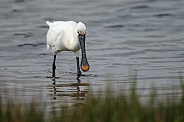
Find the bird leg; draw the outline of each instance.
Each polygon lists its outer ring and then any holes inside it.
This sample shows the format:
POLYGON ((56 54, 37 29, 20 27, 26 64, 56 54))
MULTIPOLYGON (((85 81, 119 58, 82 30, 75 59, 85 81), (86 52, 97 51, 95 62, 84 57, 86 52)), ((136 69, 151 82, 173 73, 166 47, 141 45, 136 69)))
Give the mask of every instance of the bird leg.
POLYGON ((79 57, 76 57, 77 67, 77 77, 78 79, 81 75, 81 73, 79 63, 79 57))
POLYGON ((55 78, 55 74, 56 64, 55 66, 56 55, 54 55, 54 60, 53 61, 52 68, 53 72, 52 73, 52 77, 55 78))

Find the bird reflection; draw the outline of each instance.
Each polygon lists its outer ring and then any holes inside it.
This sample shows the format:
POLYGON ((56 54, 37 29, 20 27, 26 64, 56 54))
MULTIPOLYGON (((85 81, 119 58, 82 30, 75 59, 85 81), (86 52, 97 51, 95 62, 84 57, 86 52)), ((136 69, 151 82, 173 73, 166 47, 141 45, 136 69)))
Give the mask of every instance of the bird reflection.
POLYGON ((62 83, 58 80, 56 79, 58 78, 53 78, 52 81, 52 85, 48 86, 51 87, 52 87, 53 90, 50 90, 54 93, 49 95, 53 96, 53 100, 57 100, 62 98, 65 97, 69 97, 76 100, 84 100, 88 91, 89 84, 87 83, 81 83, 81 80, 78 78, 75 79, 77 80, 72 83, 67 83, 69 84, 63 83, 62 83))

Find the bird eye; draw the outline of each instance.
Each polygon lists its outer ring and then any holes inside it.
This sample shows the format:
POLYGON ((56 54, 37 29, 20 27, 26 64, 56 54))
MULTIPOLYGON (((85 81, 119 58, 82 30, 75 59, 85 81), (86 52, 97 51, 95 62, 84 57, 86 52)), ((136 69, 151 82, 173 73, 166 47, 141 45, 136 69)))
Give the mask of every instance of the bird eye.
POLYGON ((78 35, 81 35, 81 31, 78 31, 78 35))

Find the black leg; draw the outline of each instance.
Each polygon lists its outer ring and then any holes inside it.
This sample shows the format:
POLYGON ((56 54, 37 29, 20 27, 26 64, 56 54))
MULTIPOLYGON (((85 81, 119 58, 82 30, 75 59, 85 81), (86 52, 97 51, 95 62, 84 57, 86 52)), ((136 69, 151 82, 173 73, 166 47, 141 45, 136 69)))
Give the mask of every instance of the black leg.
POLYGON ((54 58, 52 68, 53 72, 52 73, 52 77, 55 78, 55 74, 56 64, 55 66, 56 55, 54 55, 54 58))
POLYGON ((78 79, 81 75, 81 73, 79 63, 79 57, 76 57, 77 67, 77 77, 78 79))

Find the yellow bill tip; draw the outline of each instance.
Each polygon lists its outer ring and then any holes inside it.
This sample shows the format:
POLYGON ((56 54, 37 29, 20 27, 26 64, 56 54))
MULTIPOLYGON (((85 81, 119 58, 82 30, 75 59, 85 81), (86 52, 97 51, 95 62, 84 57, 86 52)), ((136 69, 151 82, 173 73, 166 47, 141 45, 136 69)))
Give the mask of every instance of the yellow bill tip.
POLYGON ((81 68, 83 71, 88 71, 89 70, 89 66, 82 65, 81 68))

